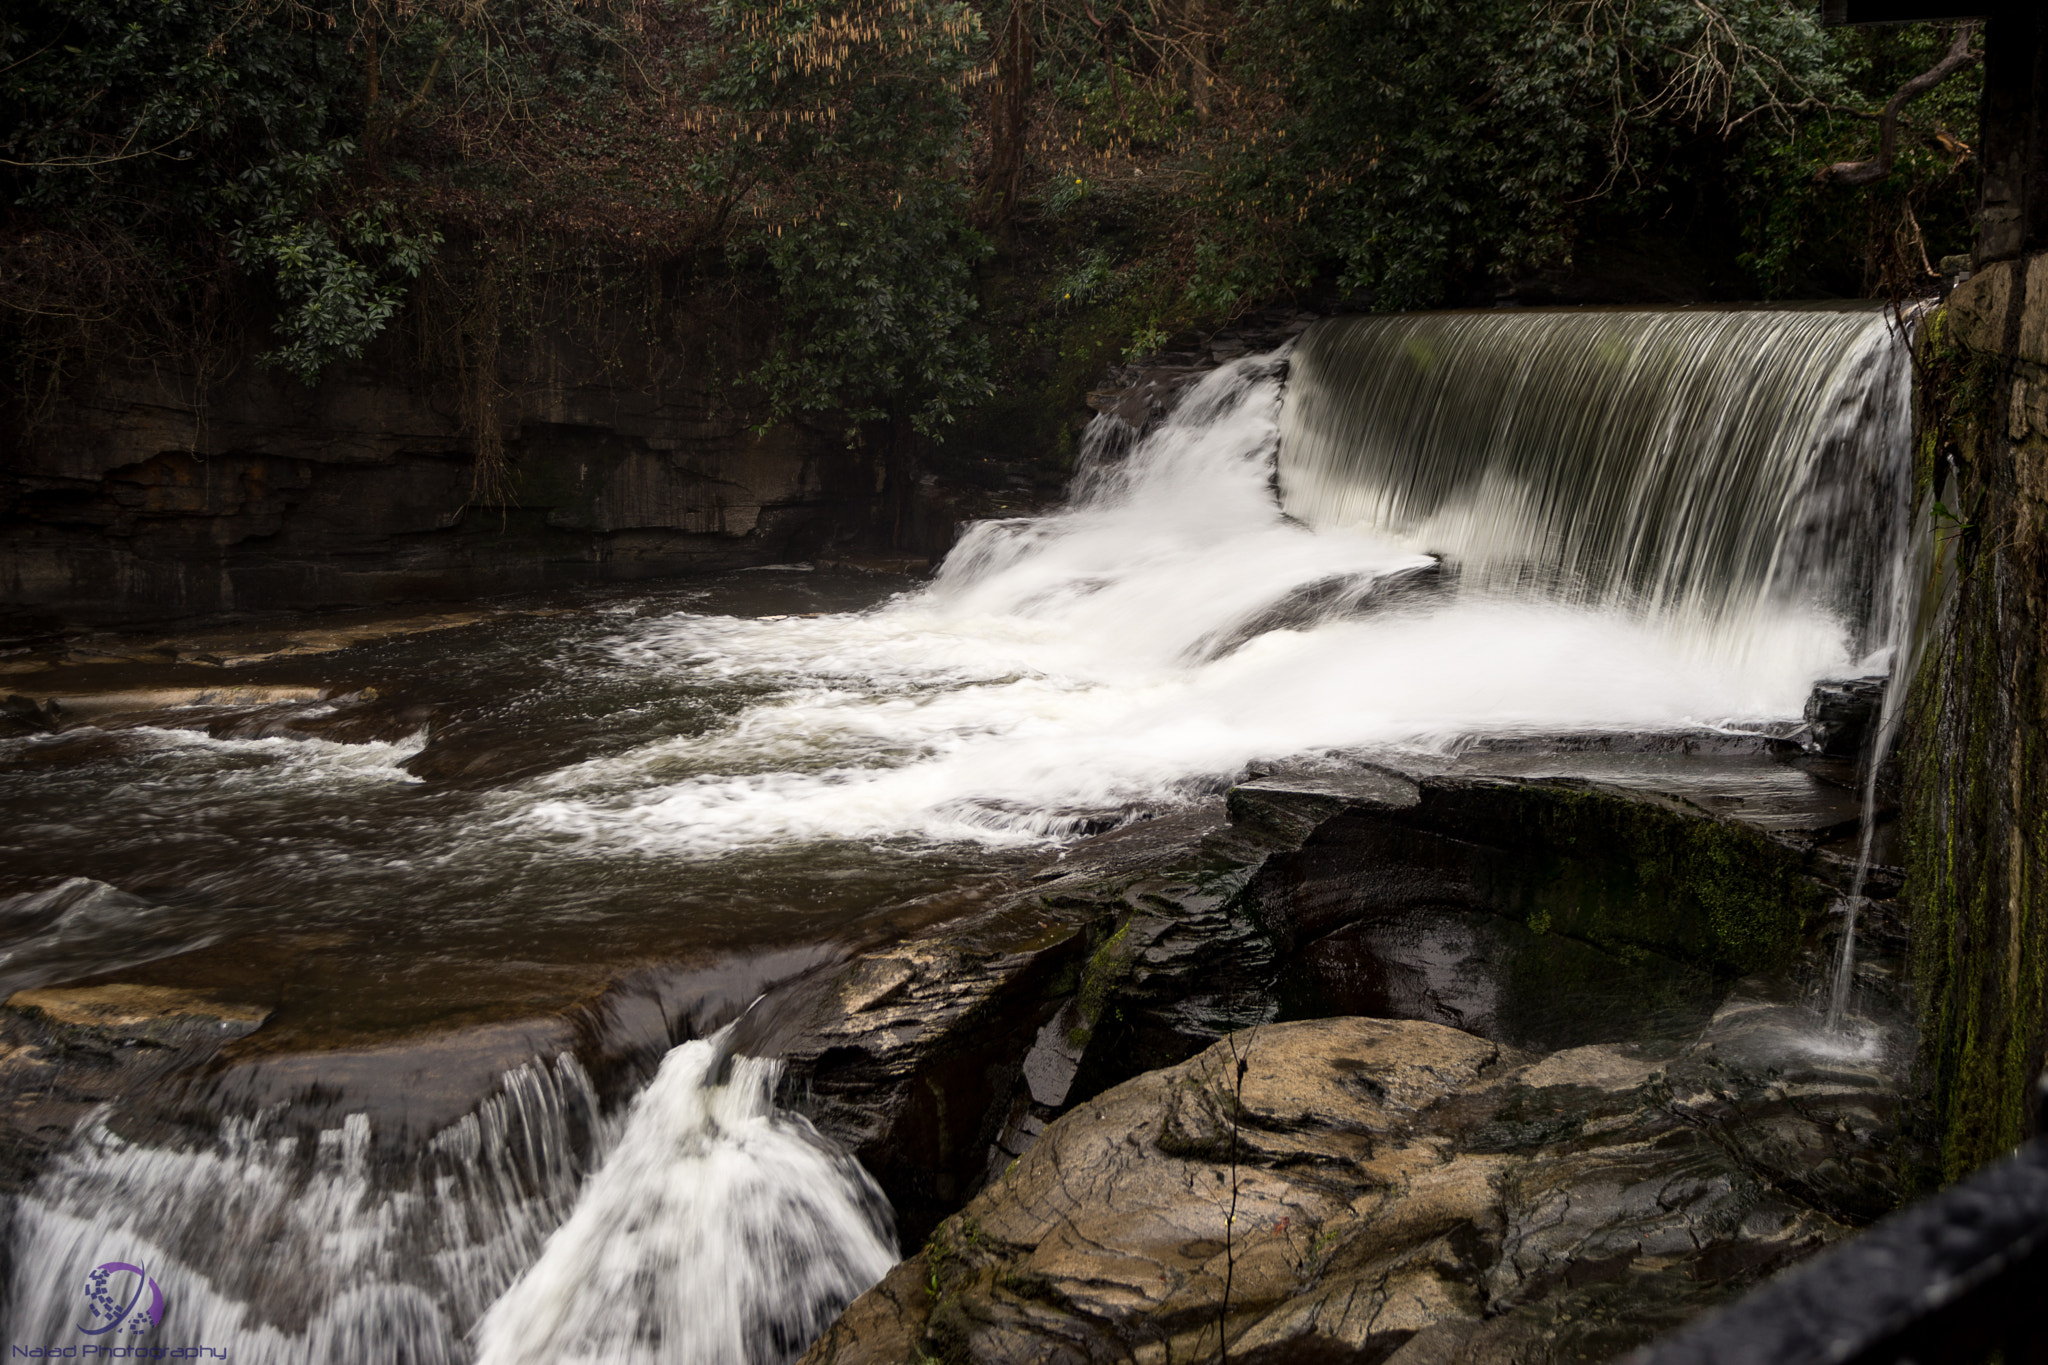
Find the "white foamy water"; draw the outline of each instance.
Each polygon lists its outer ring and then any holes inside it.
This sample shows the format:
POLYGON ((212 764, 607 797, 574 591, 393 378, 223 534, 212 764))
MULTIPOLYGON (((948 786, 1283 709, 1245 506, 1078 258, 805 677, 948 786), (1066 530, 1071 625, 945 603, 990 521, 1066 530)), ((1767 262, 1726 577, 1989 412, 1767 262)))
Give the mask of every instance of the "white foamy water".
POLYGON ((597 1124, 596 1096, 582 1068, 566 1053, 551 1065, 531 1064, 506 1074, 502 1092, 434 1138, 414 1162, 396 1169, 376 1159, 370 1121, 360 1114, 309 1139, 283 1130, 279 1111, 228 1118, 212 1141, 188 1146, 156 1146, 125 1139, 102 1125, 86 1128, 14 1204, 11 1234, 17 1249, 4 1305, 13 1344, 77 1345, 86 1312, 85 1275, 108 1261, 139 1266, 162 1287, 167 1303, 161 1323, 131 1344, 166 1349, 208 1347, 243 1365, 363 1365, 374 1360, 453 1365, 468 1359, 462 1332, 531 1262, 572 1205, 583 1173, 576 1137, 597 1124))
POLYGON ((614 1146, 536 1262, 490 1309, 475 1331, 475 1360, 484 1365, 748 1365, 792 1359, 897 1261, 887 1202, 859 1164, 827 1148, 804 1120, 775 1109, 771 1098, 780 1063, 723 1055, 723 1035, 673 1049, 650 1085, 635 1099, 614 1146))
POLYGON ((141 1267, 166 1297, 162 1321, 129 1343, 167 1350, 205 1346, 245 1365, 364 1365, 368 1362, 632 1365, 769 1365, 792 1358, 896 1261, 888 1203, 860 1166, 771 1102, 779 1063, 724 1055, 721 1037, 678 1046, 623 1116, 601 1120, 590 1080, 571 1055, 506 1073, 502 1091, 403 1161, 377 1157, 371 1121, 361 1113, 308 1139, 283 1128, 283 1109, 226 1120, 212 1142, 156 1147, 89 1125, 14 1204, 11 1236, 18 1249, 0 1306, 15 1344, 78 1344, 88 1311, 86 1275, 108 1262, 141 1267))
POLYGON ((1336 749, 1445 746, 1464 736, 1502 732, 1713 727, 1797 716, 1814 679, 1855 670, 1844 621, 1782 592, 1744 612, 1716 617, 1489 589, 1359 611, 1374 588, 1435 564, 1389 532, 1309 528, 1284 515, 1272 489, 1281 395, 1278 363, 1261 357, 1218 370, 1121 463, 1094 470, 1071 506, 1047 516, 973 526, 929 587, 867 613, 775 622, 683 614, 643 624, 612 647, 619 665, 760 684, 772 692, 714 736, 666 741, 575 767, 536 783, 534 804, 517 818, 556 834, 654 854, 706 856, 761 843, 813 840, 1043 842, 1136 806, 1156 807, 1227 782, 1255 761, 1336 749))

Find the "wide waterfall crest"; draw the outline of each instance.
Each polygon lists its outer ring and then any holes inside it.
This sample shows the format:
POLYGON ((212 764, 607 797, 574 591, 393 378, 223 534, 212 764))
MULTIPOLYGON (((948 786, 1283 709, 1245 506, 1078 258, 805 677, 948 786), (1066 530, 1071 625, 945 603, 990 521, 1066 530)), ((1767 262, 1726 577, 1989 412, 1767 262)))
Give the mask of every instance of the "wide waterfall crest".
POLYGON ((1314 527, 1383 533, 1454 561, 1468 590, 1523 593, 1736 630, 1763 611, 1809 608, 1844 622, 1860 654, 1884 647, 1905 526, 1908 367, 1894 321, 1876 310, 1497 311, 1346 318, 1312 328, 1294 355, 1294 385, 1284 415, 1280 478, 1285 507, 1314 527))

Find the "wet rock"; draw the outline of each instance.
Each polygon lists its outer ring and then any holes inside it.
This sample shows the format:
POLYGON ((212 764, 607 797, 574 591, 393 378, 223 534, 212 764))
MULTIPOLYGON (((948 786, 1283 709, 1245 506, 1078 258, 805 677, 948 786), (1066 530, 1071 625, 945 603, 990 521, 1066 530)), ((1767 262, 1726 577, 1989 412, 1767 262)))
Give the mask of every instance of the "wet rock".
POLYGON ((1810 1037, 1768 1002, 1747 997, 1697 1039, 1674 1050, 1604 1043, 1528 1060, 1468 1034, 1421 1022, 1345 1018, 1268 1025, 1234 1034, 1186 1063, 1138 1077, 1074 1108, 1003 1176, 940 1227, 889 1291, 850 1308, 846 1330, 818 1344, 809 1362, 1213 1360, 1225 1342, 1231 1359, 1457 1361, 1466 1365, 1609 1358, 1848 1231, 1845 1218, 1789 1189, 1771 1145, 1840 1141, 1860 1159, 1879 1163, 1895 1135, 1884 1121, 1863 1129, 1842 1120, 1858 1104, 1877 1114, 1892 1098, 1889 1082, 1866 1072, 1810 1111, 1785 1101, 1786 1075, 1816 1076, 1810 1037), (913 1278, 929 1283, 923 1300, 905 1293, 913 1278))
POLYGON ((1511 1045, 1548 1049, 1631 1035, 1688 1039, 1704 1025, 1738 969, 1791 964, 1810 925, 1824 918, 1825 892, 1807 874, 1811 851, 1749 825, 1654 792, 1564 780, 1521 781, 1332 761, 1276 767, 1230 790, 1228 801, 1129 826, 1071 848, 989 912, 855 959, 804 1005, 769 1002, 787 1021, 760 1044, 790 1056, 791 1099, 871 1166, 914 1237, 1032 1146, 1059 1115, 1143 1071, 1183 1062, 1231 1031, 1265 1020, 1362 1011, 1456 1025, 1511 1045))
MULTIPOLYGON (((1404 810, 1348 806, 1321 822, 1296 851, 1267 860, 1250 888, 1275 939, 1288 952, 1347 925, 1396 911, 1442 906, 1514 919, 1540 934, 1561 934, 1623 955, 1645 951, 1732 975, 1788 961, 1808 925, 1823 915, 1827 896, 1807 874, 1807 857, 1749 826, 1651 792, 1568 779, 1523 781, 1456 775, 1418 777, 1418 801, 1404 810)), ((1313 809, 1329 799, 1319 791, 1302 795, 1313 809)), ((1268 790, 1268 805, 1285 798, 1268 790)))
POLYGON ((153 1100, 150 1106, 164 1121, 188 1123, 205 1130, 210 1117, 221 1113, 258 1113, 281 1105, 282 1121, 307 1135, 339 1127, 353 1115, 365 1115, 379 1150, 396 1155, 412 1151, 502 1089, 505 1075, 537 1061, 544 1064, 577 1050, 574 1023, 559 1016, 449 1030, 385 1045, 267 1054, 251 1049, 262 1035, 222 1056, 217 1066, 188 1078, 178 1091, 153 1100))
POLYGON ((2019 311, 2016 353, 2022 359, 2048 366, 2048 314, 2032 303, 2048 295, 2048 253, 2038 253, 2024 260, 2001 260, 1982 267, 1957 286, 1948 301, 1949 326, 1956 339, 1970 349, 1991 354, 2006 354, 2012 312, 2019 311))
POLYGON ((1667 1037, 1696 1030, 1710 1016, 1725 987, 1712 971, 1652 953, 1621 954, 1560 934, 1536 933, 1518 920, 1446 907, 1414 906, 1375 914, 1302 946, 1276 987, 1283 1018, 1357 1014, 1439 1022, 1524 1047, 1566 1047, 1614 1037, 1667 1037))
POLYGON ((52 733, 59 728, 61 721, 44 701, 17 694, 11 694, 0 699, 0 738, 30 734, 52 733))
POLYGON ((198 1036, 226 1041, 255 1031, 273 1013, 271 1007, 230 1001, 205 993, 149 985, 111 984, 99 986, 31 989, 14 992, 5 1002, 7 1009, 32 1013, 51 1026, 117 1043, 141 1041, 169 1045, 183 1044, 198 1036))
MULTIPOLYGON (((380 345, 359 364, 336 368, 311 390, 256 363, 227 365, 217 385, 156 369, 100 368, 30 430, 8 429, 9 459, 0 479, 7 534, 0 537, 0 601, 17 612, 95 622, 154 621, 268 609, 452 600, 580 582, 638 579, 800 557, 836 531, 860 531, 877 503, 872 473, 831 434, 785 422, 764 429, 733 407, 700 357, 648 352, 587 354, 558 337, 507 371, 550 378, 518 386, 500 416, 505 438, 504 481, 481 508, 452 393, 420 375, 417 357, 380 345)), ((765 344, 758 335, 739 344, 746 354, 765 344)))
POLYGON ((1881 677, 1824 681, 1815 687, 1806 704, 1802 738, 1826 756, 1853 760, 1862 756, 1871 743, 1882 712, 1888 679, 1881 677))
POLYGON ((49 1153, 62 1144, 89 1118, 103 1121, 128 1098, 194 1073, 228 1044, 257 1030, 270 1013, 267 1007, 208 993, 125 983, 85 987, 16 990, 0 1010, 0 1194, 24 1188, 49 1153))
POLYGON ((1434 561, 1387 573, 1338 575, 1296 588, 1252 615, 1197 642, 1189 651, 1192 661, 1209 662, 1225 657, 1261 635, 1280 630, 1306 631, 1335 620, 1369 616, 1443 599, 1455 587, 1455 573, 1445 571, 1441 563, 1434 561))
POLYGON ((552 735, 549 744, 536 746, 527 726, 514 722, 496 724, 472 722, 445 726, 430 723, 429 737, 424 747, 401 765, 405 772, 426 781, 455 786, 488 787, 559 769, 589 755, 590 747, 562 743, 564 735, 552 735))
POLYGON ((267 685, 228 685, 204 687, 139 689, 119 692, 47 695, 42 704, 64 725, 93 724, 105 728, 122 724, 146 723, 165 718, 163 713, 199 708, 233 711, 324 701, 334 694, 333 688, 318 686, 267 685))
POLYGON ((763 1009, 774 1036, 747 1038, 742 1050, 786 1056, 790 1098, 821 1130, 853 1151, 886 1190, 906 1233, 918 1236, 971 1191, 1021 1073, 1021 1060, 1058 1004, 1063 984, 1087 950, 1085 924, 1032 907, 1015 906, 964 928, 871 953, 822 981, 807 981, 763 1009))
POLYGON ((844 555, 832 558, 821 558, 815 561, 818 569, 897 577, 923 577, 929 574, 933 567, 932 559, 927 556, 884 555, 844 555))
POLYGON ((1850 1223, 1871 1222, 1898 1206, 1904 1196, 1902 1170, 1918 1155, 1899 1143, 1897 1078, 1906 1069, 1900 1042, 1878 1033, 1827 1035, 1818 1030, 1814 1007, 1755 982, 1724 1003, 1700 1038, 1666 1068, 1662 1083, 1670 1111, 1716 1134, 1743 1163, 1779 1189, 1796 1193, 1805 1203, 1850 1223))
POLYGON ((864 1294, 837 1319, 803 1357, 807 1365, 895 1365, 899 1362, 919 1359, 919 1347, 931 1309, 930 1270, 924 1257, 920 1254, 898 1264, 881 1282, 864 1294))
POLYGON ((1274 845, 1229 826, 1217 802, 1077 844, 987 909, 873 951, 763 1003, 759 1033, 748 1032, 741 1049, 788 1058, 787 1098, 830 1136, 852 1149, 889 1194, 905 1236, 919 1238, 1020 1150, 1065 1106, 1150 1066, 1184 1059, 1232 1029, 1269 1013, 1271 960, 1261 934, 1243 913, 1238 892, 1249 866, 1274 845))
POLYGON ((1109 369, 1102 385, 1087 394, 1088 406, 1098 414, 1117 420, 1136 439, 1174 409, 1183 395, 1213 369, 1247 355, 1273 351, 1296 338, 1317 319, 1317 313, 1275 308, 1242 320, 1240 324, 1206 337, 1190 334, 1175 338, 1170 347, 1109 369))
POLYGON ((1487 1161, 1451 1173, 1416 1127, 1414 1117, 1497 1064, 1500 1052, 1483 1041, 1429 1024, 1333 1019, 1239 1033, 1188 1063, 1127 1082, 1057 1122, 1012 1172, 942 1228, 926 1252, 940 1290, 929 1331, 944 1350, 978 1360, 1197 1358, 1213 1350, 1227 1280, 1234 1356, 1294 1346, 1359 1351, 1392 1346, 1417 1299, 1450 1314, 1477 1315, 1477 1300, 1446 1291, 1439 1262, 1459 1257, 1446 1238, 1487 1203, 1487 1161), (1390 1220, 1386 1194, 1397 1187, 1417 1195, 1390 1220), (1391 1285, 1400 1304, 1390 1314, 1384 1288, 1391 1285))

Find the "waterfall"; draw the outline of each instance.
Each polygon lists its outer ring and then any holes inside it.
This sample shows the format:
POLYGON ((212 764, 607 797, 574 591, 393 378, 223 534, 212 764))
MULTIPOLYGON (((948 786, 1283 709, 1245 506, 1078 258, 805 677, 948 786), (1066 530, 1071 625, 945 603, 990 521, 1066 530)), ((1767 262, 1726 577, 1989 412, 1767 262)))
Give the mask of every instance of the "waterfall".
POLYGON ((1909 369, 1891 319, 1871 308, 1782 310, 1501 312, 1348 318, 1313 327, 1296 352, 1278 475, 1286 508, 1313 527, 1369 530, 1448 558, 1468 591, 1522 594, 1653 616, 1738 649, 1764 615, 1802 609, 1843 624, 1859 657, 1889 648, 1908 497, 1909 369))
POLYGON ((1882 668, 1906 518, 1908 369, 1882 314, 1821 310, 1452 314, 1325 320, 1293 352, 1225 364, 1138 442, 1100 441, 1059 511, 972 525, 929 586, 867 613, 773 621, 681 614, 641 622, 612 645, 619 665, 772 689, 716 737, 653 745, 552 776, 527 819, 547 834, 622 852, 708 856, 769 844, 886 839, 935 845, 1044 843, 1220 788, 1251 763, 1326 750, 1450 746, 1469 735, 1744 726, 1798 717, 1814 681, 1882 668))
MULTIPOLYGON (((1895 320, 1868 308, 1787 310, 1503 312, 1343 319, 1312 328, 1295 354, 1278 474, 1284 505, 1309 525, 1385 534, 1455 564, 1464 590, 1509 597, 1537 596, 1666 621, 1709 655, 1752 658, 1764 623, 1800 611, 1844 629, 1855 673, 1885 672, 1908 641, 1910 371, 1895 320)), ((1857 922, 1874 842, 1877 773, 1899 719, 1900 687, 1890 687, 1866 764, 1858 857, 1824 1012, 1829 1031, 1842 1030, 1853 984, 1857 922)))
POLYGON ((708 1039, 680 1045, 620 1122, 601 1121, 590 1081, 571 1055, 508 1072, 501 1091, 394 1170, 376 1160, 370 1121, 360 1114, 308 1141, 282 1129, 280 1110, 225 1120, 215 1140, 186 1146, 144 1145, 95 1123, 58 1156, 14 1209, 15 1262, 4 1313, 13 1344, 76 1343, 88 1313, 87 1278, 109 1264, 137 1267, 165 1298, 161 1319, 135 1346, 211 1349, 245 1365, 574 1361, 606 1365, 770 1365, 791 1358, 895 1260, 887 1205, 863 1171, 770 1101, 778 1064, 726 1054, 708 1039))
POLYGON ((770 1365, 799 1355, 851 1300, 882 1277, 896 1261, 890 1210, 880 1191, 855 1161, 827 1149, 805 1121, 777 1110, 771 1099, 780 1064, 755 1058, 726 1057, 723 1036, 677 1047, 633 1104, 618 1142, 535 1263, 490 1309, 476 1331, 478 1365, 770 1365))
MULTIPOLYGON (((1476 734, 1695 729, 1796 720, 1815 680, 1869 671, 1906 643, 1900 601, 1908 487, 1907 372, 1898 341, 1875 311, 1815 310, 1451 314, 1325 321, 1292 351, 1224 365, 1141 440, 1096 442, 1064 508, 971 527, 931 584, 864 612, 750 618, 689 609, 620 618, 561 665, 566 687, 582 670, 719 699, 701 727, 668 728, 486 791, 370 884, 388 899, 440 867, 496 889, 518 868, 654 866, 675 880, 752 853, 796 889, 759 914, 767 936, 830 931, 800 917, 810 887, 854 869, 1049 843, 1219 792, 1255 762, 1328 751, 1445 750, 1476 734)), ((314 1135, 277 1110, 227 1117, 205 1141, 151 1145, 110 1119, 86 1125, 14 1203, 5 1311, 15 1342, 73 1342, 98 1293, 166 1296, 153 1344, 209 1346, 249 1365, 536 1363, 772 1365, 795 1354, 895 1259, 888 1208, 868 1176, 771 1100, 779 1069, 712 1038, 678 1046, 624 1113, 607 1118, 573 1057, 508 1073, 501 1093, 410 1157, 379 1159, 367 1117, 314 1135)), ((224 823, 297 792, 368 745, 136 732, 174 782, 157 788, 224 823)), ((64 976, 107 961, 148 905, 82 880, 11 901, 21 944, 0 949, 0 967, 64 976)), ((598 898, 491 908, 493 927, 595 916, 598 898)), ((168 921, 166 943, 208 942, 204 907, 168 921)), ((422 918, 479 913, 474 902, 433 901, 422 918)), ((683 943, 694 923, 663 901, 683 943)))
POLYGON ((465 1359, 462 1332, 531 1261, 574 1200, 598 1110, 588 1077, 566 1053, 551 1065, 529 1064, 506 1074, 501 1091, 394 1170, 377 1158, 369 1118, 353 1114, 341 1126, 307 1136, 288 1130, 283 1106, 225 1119, 211 1141, 157 1146, 123 1137, 103 1122, 90 1123, 50 1164, 13 1209, 14 1261, 4 1303, 12 1343, 74 1343, 87 1306, 82 1286, 94 1267, 116 1262, 140 1266, 167 1296, 162 1320, 142 1343, 152 1347, 209 1346, 246 1365, 355 1365, 375 1359, 453 1365, 465 1359))

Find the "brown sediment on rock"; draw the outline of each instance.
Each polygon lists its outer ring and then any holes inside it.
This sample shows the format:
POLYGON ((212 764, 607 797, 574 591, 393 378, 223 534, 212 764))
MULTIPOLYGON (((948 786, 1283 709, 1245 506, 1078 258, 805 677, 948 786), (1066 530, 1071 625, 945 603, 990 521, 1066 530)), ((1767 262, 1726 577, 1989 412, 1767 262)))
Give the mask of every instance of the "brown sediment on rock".
POLYGON ((180 688, 151 688, 95 693, 66 693, 29 689, 22 694, 50 709, 62 722, 97 721, 112 716, 125 716, 195 707, 243 708, 324 701, 335 695, 335 689, 317 686, 247 684, 180 688))
POLYGON ((230 1001, 206 993, 152 985, 109 984, 96 986, 35 988, 15 992, 5 1001, 7 1009, 35 1011, 54 1024, 114 1031, 144 1029, 170 1021, 193 1020, 215 1022, 245 1032, 260 1026, 273 1012, 270 1007, 230 1001))

